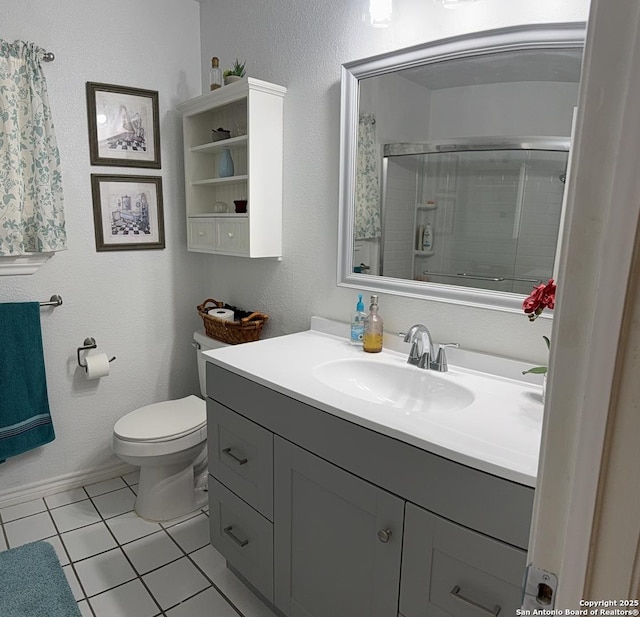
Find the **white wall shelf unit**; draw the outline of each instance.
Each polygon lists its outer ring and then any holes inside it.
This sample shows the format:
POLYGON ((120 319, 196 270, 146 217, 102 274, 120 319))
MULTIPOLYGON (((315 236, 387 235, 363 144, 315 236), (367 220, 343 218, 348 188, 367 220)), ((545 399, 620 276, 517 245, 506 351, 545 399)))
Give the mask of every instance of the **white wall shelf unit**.
POLYGON ((282 254, 283 116, 285 87, 252 78, 247 78, 240 81, 181 103, 177 107, 183 118, 186 209, 187 223, 187 247, 189 251, 257 258, 280 258, 282 254), (225 149, 230 151, 234 167, 234 176, 220 177, 218 173, 219 161, 225 149), (231 130, 232 138, 212 142, 212 131, 219 128, 231 130), (247 200, 247 214, 234 213, 235 200, 247 200), (220 202, 225 202, 229 212, 216 212, 220 202))

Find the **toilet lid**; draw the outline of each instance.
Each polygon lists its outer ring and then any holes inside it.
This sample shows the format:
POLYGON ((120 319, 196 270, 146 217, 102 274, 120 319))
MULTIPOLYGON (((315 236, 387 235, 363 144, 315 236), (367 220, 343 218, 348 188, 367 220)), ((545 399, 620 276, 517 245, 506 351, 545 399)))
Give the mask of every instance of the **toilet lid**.
POLYGON ((114 427, 114 433, 120 439, 132 441, 155 441, 176 439, 196 431, 206 425, 206 405, 205 401, 196 396, 192 395, 184 398, 152 404, 132 411, 117 421, 114 427))

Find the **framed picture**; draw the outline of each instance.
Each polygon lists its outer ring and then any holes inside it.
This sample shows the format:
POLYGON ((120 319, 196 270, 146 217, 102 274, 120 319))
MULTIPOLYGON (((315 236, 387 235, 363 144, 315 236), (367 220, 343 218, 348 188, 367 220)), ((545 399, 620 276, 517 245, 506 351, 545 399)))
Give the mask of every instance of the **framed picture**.
POLYGON ((162 189, 162 178, 158 176, 139 176, 91 174, 96 250, 103 251, 146 249, 165 249, 162 189))
POLYGON ((106 84, 86 82, 88 112, 90 159, 91 165, 139 167, 160 169, 161 165, 160 157, 159 110, 157 91, 146 90, 106 84))

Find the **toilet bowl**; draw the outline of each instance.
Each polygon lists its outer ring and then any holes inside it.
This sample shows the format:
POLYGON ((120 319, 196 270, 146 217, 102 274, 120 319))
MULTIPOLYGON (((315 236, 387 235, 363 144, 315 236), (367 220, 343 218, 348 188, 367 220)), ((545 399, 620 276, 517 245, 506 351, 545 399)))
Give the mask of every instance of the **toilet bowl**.
MULTIPOLYGON (((112 441, 113 452, 122 460, 140 468, 140 477, 134 511, 142 518, 154 521, 164 521, 176 518, 206 505, 207 457, 206 442, 207 434, 205 401, 197 396, 192 395, 179 399, 151 404, 129 412, 115 423, 112 441)), ((202 330, 194 333, 194 345, 198 351, 198 367, 201 391, 205 396, 206 380, 206 358, 202 352, 228 345, 206 336, 202 330)))

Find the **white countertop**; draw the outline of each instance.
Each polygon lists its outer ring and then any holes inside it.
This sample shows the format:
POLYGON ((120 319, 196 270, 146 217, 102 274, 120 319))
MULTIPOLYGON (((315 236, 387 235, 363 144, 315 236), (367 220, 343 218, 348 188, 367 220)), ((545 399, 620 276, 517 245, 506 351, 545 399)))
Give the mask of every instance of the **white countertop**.
MULTIPOLYGON (((451 364, 455 357, 464 358, 465 353, 451 354, 448 373, 434 373, 438 378, 466 387, 474 393, 474 401, 465 408, 451 411, 419 412, 395 409, 351 396, 328 386, 314 376, 314 369, 323 363, 341 359, 358 358, 371 362, 406 365, 407 354, 385 349, 382 353, 368 354, 350 345, 347 339, 315 330, 204 352, 210 362, 311 406, 448 459, 521 484, 534 487, 536 482, 543 412, 540 386, 530 384, 525 381, 486 373, 451 364)), ((520 366, 515 360, 510 375, 520 374, 520 366)), ((491 357, 487 355, 487 365, 491 365, 491 357)), ((408 370, 423 370, 407 366, 408 370)), ((479 355, 474 354, 477 363, 479 355)))

